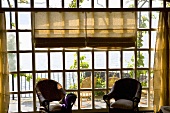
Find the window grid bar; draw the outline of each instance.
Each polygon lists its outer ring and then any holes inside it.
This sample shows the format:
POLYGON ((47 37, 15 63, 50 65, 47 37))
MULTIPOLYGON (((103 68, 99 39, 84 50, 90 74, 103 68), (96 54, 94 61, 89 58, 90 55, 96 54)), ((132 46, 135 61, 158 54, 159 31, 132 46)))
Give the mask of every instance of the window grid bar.
POLYGON ((2 0, 0 3, 0 10, 2 7, 2 0))
POLYGON ((138 8, 138 0, 135 0, 135 8, 138 8))
POLYGON ((76 4, 77 2, 76 6, 77 4, 77 8, 79 8, 80 5, 78 4, 80 4, 79 1, 80 0, 77 0, 76 4))
MULTIPOLYGON (((76 69, 78 69, 77 73, 78 77, 78 95, 79 99, 78 97, 78 102, 82 101, 80 99, 80 88, 81 90, 80 86, 79 82, 80 84, 80 53, 81 52, 77 51, 77 64, 78 68, 76 69)), ((81 109, 80 103, 78 103, 78 109, 81 109)))
POLYGON ((91 6, 92 4, 91 8, 94 8, 94 0, 91 0, 91 6))
POLYGON ((66 73, 65 75, 66 71, 65 66, 66 68, 65 63, 65 52, 66 52, 64 48, 62 53, 63 57, 63 63, 64 61, 63 66, 63 87, 65 90, 65 81, 66 73))
MULTIPOLYGON (((20 84, 20 67, 19 66, 20 62, 19 58, 20 60, 19 51, 19 34, 20 33, 16 32, 16 48, 17 62, 17 80, 18 84, 17 82, 18 94, 18 111, 21 112, 21 94, 20 91, 21 93, 20 89, 21 91, 20 87, 21 89, 20 84)), ((18 12, 15 12, 15 16, 16 30, 18 29, 18 12)), ((15 2, 15 6, 18 6, 16 4, 15 2)))
MULTIPOLYGON (((151 66, 150 68, 151 64, 150 60, 149 61, 148 66, 149 64, 148 77, 148 107, 151 107, 150 100, 150 83, 151 85, 150 81, 151 75, 150 76, 151 70, 151 66)), ((152 59, 151 58, 151 31, 150 29, 149 31, 149 49, 148 54, 149 52, 149 58, 147 59, 152 59)), ((149 19, 150 17, 149 22, 149 27, 151 30, 152 27, 152 23, 151 25, 152 21, 152 13, 150 10, 149 15, 149 19)))
POLYGON ((49 8, 49 0, 46 0, 46 7, 49 8))
POLYGON ((29 7, 33 8, 34 6, 34 0, 30 0, 31 4, 31 6, 29 7))
POLYGON ((14 0, 14 4, 15 8, 18 8, 18 2, 17 4, 18 0, 14 0))
MULTIPOLYGON (((34 40, 30 40, 32 41, 32 72, 29 73, 32 73, 33 82, 33 86, 35 86, 36 82, 37 77, 36 79, 35 63, 35 53, 34 44, 34 40)), ((32 30, 31 31, 31 36, 34 37, 34 30, 33 31, 35 23, 34 22, 34 21, 32 21, 33 20, 34 20, 34 14, 35 13, 31 13, 31 23, 31 28, 33 28, 32 30)), ((37 110, 36 101, 36 92, 34 89, 33 92, 34 90, 33 95, 33 106, 34 106, 33 110, 36 111, 37 110)), ((33 1, 34 0, 31 0, 31 6, 33 2, 33 1)))
MULTIPOLYGON (((92 74, 91 75, 93 79, 94 77, 94 71, 95 73, 94 68, 94 49, 92 49, 92 74)), ((92 103, 92 109, 94 109, 94 88, 92 88, 92 93, 93 97, 92 100, 93 98, 92 103)), ((94 82, 94 81, 93 80, 93 82, 94 82)))
MULTIPOLYGON (((16 26, 16 30, 10 30, 16 32, 17 48, 16 52, 17 54, 17 77, 18 83, 17 88, 18 86, 18 92, 15 94, 18 94, 18 110, 20 113, 21 109, 21 98, 20 94, 24 94, 27 92, 21 92, 20 85, 20 76, 19 76, 22 71, 20 71, 19 63, 20 64, 19 58, 20 59, 19 53, 21 53, 23 52, 19 50, 19 32, 24 32, 27 30, 19 30, 18 27, 18 13, 16 10, 15 16, 16 26)), ((151 59, 151 40, 151 21, 152 23, 151 15, 152 15, 150 11, 149 29, 147 29, 149 32, 149 49, 138 49, 136 46, 135 49, 127 50, 121 50, 120 57, 121 55, 121 68, 119 69, 121 74, 121 78, 123 76, 122 74, 125 69, 126 71, 126 68, 123 68, 123 51, 129 51, 136 50, 134 51, 140 50, 138 51, 144 50, 144 51, 148 50, 149 52, 149 59, 151 59)), ((38 50, 34 50, 34 45, 32 40, 32 55, 33 77, 33 85, 35 84, 36 78, 34 75, 36 74, 35 67, 35 52, 39 51, 38 50)), ((52 76, 50 75, 52 71, 50 69, 50 52, 52 51, 56 51, 58 50, 53 50, 47 49, 49 50, 44 50, 40 51, 48 52, 48 74, 49 78, 52 76)), ((92 66, 93 64, 91 71, 92 69, 92 76, 93 80, 92 83, 94 84, 94 71, 100 71, 95 69, 94 68, 94 51, 97 51, 93 49, 92 52, 92 66)), ((108 79, 108 74, 111 69, 108 69, 108 50, 106 50, 106 58, 107 56, 106 65, 106 69, 102 69, 107 72, 106 76, 108 79)), ((136 74, 136 70, 146 70, 148 69, 149 73, 149 76, 148 76, 150 79, 150 69, 151 71, 150 64, 152 62, 149 62, 149 68, 141 68, 137 68, 137 66, 135 63, 135 72, 136 74)), ((94 100, 94 91, 96 91, 93 85, 92 91, 93 95, 92 108, 95 109, 94 106, 95 105, 94 100)), ((63 70, 61 72, 63 72, 63 78, 65 78, 65 72, 70 72, 70 70, 65 70, 65 63, 63 63, 63 70)), ((65 52, 70 50, 66 50, 65 49, 61 50, 63 54, 63 62, 65 62, 65 52)), ((34 103, 33 101, 34 107, 34 112, 36 109, 36 95, 34 95, 34 103)), ((80 77, 79 72, 80 74, 80 63, 78 63, 79 66, 78 71, 74 71, 77 72, 78 72, 78 77, 80 77)), ((78 50, 78 61, 81 61, 79 60, 80 54, 80 52, 84 50, 78 50)), ((105 92, 108 92, 109 88, 108 87, 108 81, 106 82, 107 86, 106 89, 102 89, 107 91, 105 92)), ((63 86, 65 89, 65 79, 63 79, 63 86)), ((31 0, 31 8, 33 5, 33 1, 35 0, 31 0)), ((148 102, 148 106, 150 107, 149 99, 150 97, 149 95, 148 102)), ((32 38, 33 36, 33 30, 30 30, 28 31, 32 31, 32 38)), ((78 83, 80 83, 80 78, 78 78, 78 83)), ((79 111, 80 109, 80 103, 78 109, 79 111)), ((80 89, 80 87, 78 84, 78 89, 80 89)), ((79 93, 77 94, 80 94, 80 90, 78 90, 79 93)), ((33 18, 33 12, 32 14, 32 20, 33 18)), ((32 24, 32 29, 34 25, 33 26, 33 21, 32 24)), ((53 71, 55 72, 59 72, 60 71, 53 71)), ((137 56, 137 53, 134 54, 137 56)), ((142 88, 145 89, 149 89, 147 88, 142 88)), ((147 94, 150 95, 150 92, 147 94)), ((16 2, 15 5, 16 6, 17 6, 16 2)), ((127 70, 131 70, 129 69, 127 68, 127 70)), ((148 82, 149 84, 151 83, 149 82, 148 82)), ((48 1, 50 0, 46 0, 48 1)), ((93 3, 94 4, 94 0, 93 3)), ((150 5, 152 5, 151 3, 150 5)), ((94 5, 92 6, 94 7, 94 5)), ((28 52, 30 52, 29 50, 28 52)), ((37 72, 39 72, 38 70, 37 72)), ((78 96, 80 97, 80 95, 78 96)), ((80 100, 80 98, 78 99, 80 100)))
POLYGON ((152 0, 149 0, 149 7, 152 8, 152 0))
POLYGON ((62 0, 62 8, 64 8, 64 0, 62 0))
POLYGON ((120 7, 123 8, 123 0, 120 0, 120 7))
POLYGON ((106 0, 106 8, 109 8, 109 0, 106 0))

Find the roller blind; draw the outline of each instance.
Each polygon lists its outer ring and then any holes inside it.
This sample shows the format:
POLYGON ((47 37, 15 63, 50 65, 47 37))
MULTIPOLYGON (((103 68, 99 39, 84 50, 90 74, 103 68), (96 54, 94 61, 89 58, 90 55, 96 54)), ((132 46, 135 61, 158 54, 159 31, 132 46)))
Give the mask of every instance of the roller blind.
POLYGON ((35 47, 41 47, 39 48, 46 47, 89 47, 96 48, 100 47, 104 48, 125 47, 133 47, 135 46, 136 38, 136 12, 37 12, 35 13, 34 22, 34 33, 35 47))

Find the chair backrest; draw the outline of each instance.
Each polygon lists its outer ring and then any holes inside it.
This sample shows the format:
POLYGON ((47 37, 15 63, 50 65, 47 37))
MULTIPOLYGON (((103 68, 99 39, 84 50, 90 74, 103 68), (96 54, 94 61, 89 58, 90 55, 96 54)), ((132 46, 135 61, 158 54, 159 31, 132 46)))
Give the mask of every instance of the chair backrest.
POLYGON ((66 93, 63 89, 60 83, 56 82, 57 81, 47 79, 43 79, 43 80, 38 81, 35 87, 37 93, 40 92, 43 96, 44 98, 50 101, 59 101, 63 98, 65 97, 66 93))
POLYGON ((142 87, 140 82, 135 79, 129 78, 125 78, 121 79, 115 82, 115 83, 112 89, 114 89, 112 93, 115 95, 116 95, 115 98, 115 100, 120 99, 127 99, 132 100, 132 99, 136 94, 137 92, 141 94, 142 87))

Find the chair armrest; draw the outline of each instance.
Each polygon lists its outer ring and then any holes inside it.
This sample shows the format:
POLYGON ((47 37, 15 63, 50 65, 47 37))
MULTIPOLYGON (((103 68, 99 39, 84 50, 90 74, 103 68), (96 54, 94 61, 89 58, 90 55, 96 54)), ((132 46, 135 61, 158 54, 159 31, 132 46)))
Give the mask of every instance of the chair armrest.
POLYGON ((140 98, 136 97, 134 97, 133 96, 132 101, 135 102, 139 103, 140 102, 140 98))
POLYGON ((49 101, 43 97, 42 93, 39 91, 37 91, 37 95, 39 99, 41 106, 45 106, 49 105, 49 101))
POLYGON ((108 107, 110 107, 110 103, 109 100, 110 102, 109 95, 105 95, 104 94, 103 99, 106 103, 108 107))
POLYGON ((133 97, 132 102, 133 100, 133 108, 137 108, 138 110, 138 103, 140 102, 140 98, 136 97, 133 97))
POLYGON ((137 87, 137 91, 134 98, 133 97, 133 101, 135 99, 137 99, 138 104, 140 101, 142 91, 141 93, 142 89, 142 87, 140 83, 139 83, 137 87))
POLYGON ((108 95, 104 95, 103 98, 103 100, 109 100, 108 96, 109 97, 108 95))

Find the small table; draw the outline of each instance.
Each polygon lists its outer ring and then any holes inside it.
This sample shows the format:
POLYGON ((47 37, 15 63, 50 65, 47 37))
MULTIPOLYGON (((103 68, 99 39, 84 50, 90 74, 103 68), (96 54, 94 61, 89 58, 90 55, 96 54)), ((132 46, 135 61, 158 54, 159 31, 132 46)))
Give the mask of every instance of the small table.
POLYGON ((170 113, 170 106, 161 106, 160 111, 160 113, 170 113))

